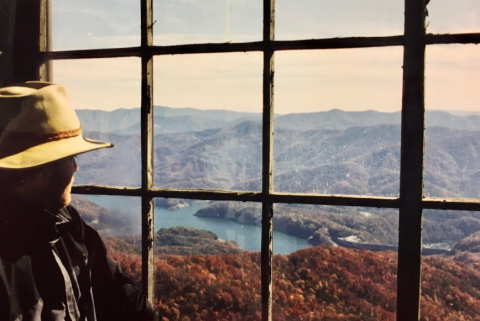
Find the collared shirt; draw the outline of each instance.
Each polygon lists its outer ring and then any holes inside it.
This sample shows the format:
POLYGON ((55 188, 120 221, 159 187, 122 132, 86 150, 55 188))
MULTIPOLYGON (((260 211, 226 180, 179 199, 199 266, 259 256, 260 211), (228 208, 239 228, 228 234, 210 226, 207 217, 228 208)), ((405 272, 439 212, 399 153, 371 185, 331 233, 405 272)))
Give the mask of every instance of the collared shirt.
MULTIPOLYGON (((49 242, 52 246, 52 252, 55 260, 63 276, 65 288, 65 298, 64 313, 66 316, 65 320, 80 321, 80 313, 78 303, 82 298, 82 294, 78 282, 79 273, 80 269, 74 270, 70 263, 71 263, 65 250, 64 244, 56 245, 57 242, 63 242, 59 237, 49 242), (63 260, 60 258, 63 257, 63 260), (56 253, 60 251, 60 253, 56 253)), ((61 211, 56 215, 46 211, 47 215, 52 215, 56 223, 55 223, 57 230, 59 225, 65 224, 71 221, 70 216, 64 215, 63 211, 61 211)), ((91 293, 87 294, 91 296, 91 293)), ((97 319, 94 316, 93 319, 97 319)))
POLYGON ((19 213, 6 213, 1 208, 0 232, 0 321, 59 321, 156 320, 158 317, 136 286, 119 270, 118 265, 107 257, 105 247, 97 232, 85 224, 73 207, 67 207, 54 214, 45 211, 29 210, 19 213))

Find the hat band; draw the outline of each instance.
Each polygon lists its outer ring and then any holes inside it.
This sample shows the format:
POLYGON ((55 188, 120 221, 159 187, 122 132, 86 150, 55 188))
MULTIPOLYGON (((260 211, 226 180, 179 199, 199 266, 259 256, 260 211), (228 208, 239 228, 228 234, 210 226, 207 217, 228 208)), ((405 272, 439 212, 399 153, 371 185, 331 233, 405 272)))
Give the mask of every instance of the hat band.
POLYGON ((78 129, 66 131, 52 133, 42 134, 33 133, 17 132, 10 132, 0 131, 0 137, 4 136, 3 139, 14 140, 29 141, 44 142, 54 141, 78 136, 82 134, 82 128, 81 125, 78 129))

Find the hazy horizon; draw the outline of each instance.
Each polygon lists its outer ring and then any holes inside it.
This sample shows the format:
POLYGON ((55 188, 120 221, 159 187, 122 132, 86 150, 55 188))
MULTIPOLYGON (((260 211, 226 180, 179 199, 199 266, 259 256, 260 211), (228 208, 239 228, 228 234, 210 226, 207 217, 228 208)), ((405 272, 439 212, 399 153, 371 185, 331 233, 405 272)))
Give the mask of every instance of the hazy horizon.
MULTIPOLYGON (((366 112, 370 111, 382 113, 387 113, 391 114, 401 112, 401 110, 391 111, 381 111, 370 109, 350 111, 337 108, 333 108, 328 110, 310 111, 301 112, 281 113, 275 112, 275 115, 302 114, 318 113, 325 112, 330 112, 336 110, 344 112, 348 112, 357 113, 366 112)), ((154 107, 161 107, 175 109, 192 109, 206 111, 228 111, 240 113, 255 114, 262 114, 262 112, 239 111, 227 109, 205 109, 193 107, 176 107, 160 105, 155 104, 154 107)), ((445 112, 459 116, 464 116, 475 115, 480 114, 480 109, 479 111, 457 110, 448 110, 430 109, 426 109, 426 111, 434 111, 445 112)), ((94 109, 88 109, 74 108, 78 111, 94 111, 113 112, 119 110, 127 110, 140 109, 140 107, 132 107, 130 108, 118 108, 110 110, 94 109)))

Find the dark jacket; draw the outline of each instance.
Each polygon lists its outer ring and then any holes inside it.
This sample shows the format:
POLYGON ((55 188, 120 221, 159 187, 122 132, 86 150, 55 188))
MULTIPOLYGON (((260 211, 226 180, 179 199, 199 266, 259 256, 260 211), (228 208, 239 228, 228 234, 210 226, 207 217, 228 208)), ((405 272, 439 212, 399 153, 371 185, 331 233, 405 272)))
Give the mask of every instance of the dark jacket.
POLYGON ((63 277, 67 271, 73 284, 74 299, 77 304, 76 311, 82 321, 145 321, 158 320, 158 315, 152 310, 144 296, 128 277, 122 274, 117 264, 108 258, 105 246, 97 232, 84 223, 76 210, 70 206, 62 209, 54 215, 46 211, 30 210, 12 213, 5 209, 0 208, 0 320, 5 321, 47 321, 70 320, 69 314, 65 315, 65 305, 72 301, 66 300, 66 284, 69 278, 63 277), (59 267, 58 260, 63 263, 64 269, 59 267))

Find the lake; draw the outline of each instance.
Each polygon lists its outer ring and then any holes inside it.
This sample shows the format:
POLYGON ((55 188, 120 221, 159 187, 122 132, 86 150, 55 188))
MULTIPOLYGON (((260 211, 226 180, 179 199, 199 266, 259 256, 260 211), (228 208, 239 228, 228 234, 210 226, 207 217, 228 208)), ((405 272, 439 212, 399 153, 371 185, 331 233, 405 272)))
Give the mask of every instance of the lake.
MULTIPOLYGON (((187 207, 175 210, 170 210, 158 207, 155 207, 155 232, 162 228, 168 228, 176 226, 180 226, 196 228, 210 231, 214 233, 221 239, 229 241, 235 241, 243 250, 260 252, 261 248, 261 227, 257 226, 238 223, 230 220, 198 217, 193 215, 199 210, 208 204, 204 202, 197 202, 187 207)), ((127 214, 131 217, 140 217, 140 199, 136 197, 124 197, 108 196, 91 195, 85 196, 93 202, 104 207, 127 214)), ((274 254, 289 254, 298 250, 311 247, 307 240, 300 239, 283 233, 274 231, 273 243, 274 247, 274 254)), ((135 231, 140 234, 140 220, 136 219, 137 226, 131 228, 135 231)))

